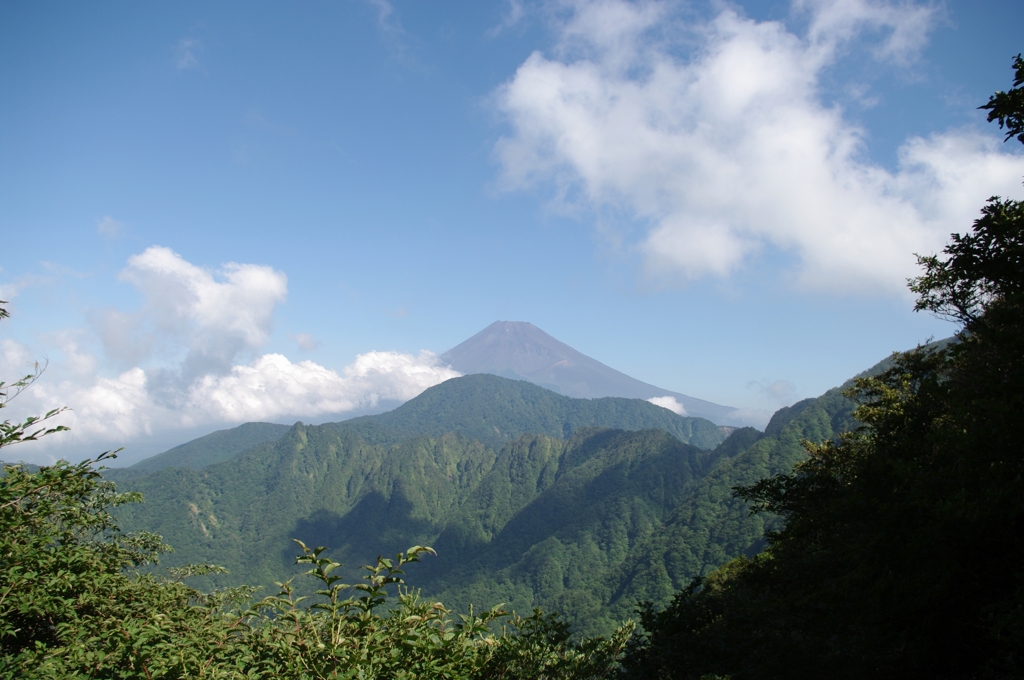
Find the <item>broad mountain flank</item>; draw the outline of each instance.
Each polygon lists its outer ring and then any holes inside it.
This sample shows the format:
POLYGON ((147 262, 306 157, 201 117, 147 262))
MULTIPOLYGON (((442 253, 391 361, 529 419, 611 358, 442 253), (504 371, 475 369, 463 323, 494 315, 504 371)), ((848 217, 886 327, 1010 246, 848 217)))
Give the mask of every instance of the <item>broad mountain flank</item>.
POLYGON ((735 425, 735 409, 655 386, 631 377, 581 353, 528 322, 497 321, 441 356, 441 360, 463 374, 492 374, 512 379, 525 380, 563 395, 578 398, 618 397, 645 399, 670 396, 685 408, 687 416, 705 418, 721 425, 735 425))

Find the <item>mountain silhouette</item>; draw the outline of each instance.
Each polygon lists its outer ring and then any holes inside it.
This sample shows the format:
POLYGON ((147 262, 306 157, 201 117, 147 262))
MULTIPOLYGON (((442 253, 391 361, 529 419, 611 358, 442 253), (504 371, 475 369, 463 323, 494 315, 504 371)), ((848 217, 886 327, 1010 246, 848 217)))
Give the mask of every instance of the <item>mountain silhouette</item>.
POLYGON ((581 398, 618 397, 646 399, 672 396, 685 410, 685 415, 705 418, 719 424, 733 424, 735 409, 710 402, 642 382, 581 353, 528 322, 497 321, 441 356, 441 360, 463 374, 493 374, 512 379, 525 380, 567 396, 581 398))

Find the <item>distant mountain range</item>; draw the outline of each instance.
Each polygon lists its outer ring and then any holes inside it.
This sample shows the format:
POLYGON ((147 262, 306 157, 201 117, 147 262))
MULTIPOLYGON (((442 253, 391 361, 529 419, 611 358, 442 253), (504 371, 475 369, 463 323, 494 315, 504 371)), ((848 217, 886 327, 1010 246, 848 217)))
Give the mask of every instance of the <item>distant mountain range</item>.
MULTIPOLYGON (((564 396, 521 380, 514 381, 486 374, 478 374, 450 380, 428 389, 422 394, 389 412, 356 418, 328 425, 363 432, 384 428, 392 440, 398 441, 420 436, 439 436, 451 432, 479 441, 495 451, 527 432, 566 439, 581 427, 608 427, 631 431, 654 428, 665 431, 681 441, 705 449, 714 449, 734 428, 719 426, 706 419, 681 416, 661 407, 641 400, 610 397, 595 399, 577 399, 564 396)), ((128 469, 134 472, 149 472, 171 467, 201 469, 230 459, 263 443, 272 443, 282 438, 292 426, 268 423, 247 423, 237 427, 211 433, 134 464, 128 469)))
POLYGON ((670 396, 685 408, 685 415, 704 418, 723 425, 737 425, 735 408, 717 404, 642 382, 581 353, 528 322, 497 321, 441 356, 441 360, 463 374, 493 374, 512 379, 525 380, 567 396, 581 398, 618 397, 645 399, 670 396))
POLYGON ((131 466, 132 470, 149 472, 169 467, 183 467, 198 469, 227 460, 261 443, 278 440, 290 429, 288 425, 258 422, 251 422, 232 428, 214 432, 145 459, 131 466))
POLYGON ((486 608, 502 602, 524 614, 536 606, 563 612, 581 634, 605 633, 618 621, 631 616, 640 599, 662 604, 691 580, 736 556, 760 550, 765 529, 777 528, 777 520, 767 515, 750 516, 747 505, 732 496, 733 488, 788 469, 805 455, 800 442, 828 440, 853 427, 852 404, 837 389, 778 411, 763 434, 751 428, 727 429, 700 418, 686 418, 639 399, 567 397, 524 381, 483 374, 447 380, 389 413, 315 426, 249 424, 190 442, 153 459, 150 465, 104 472, 123 491, 141 491, 147 502, 116 509, 123 529, 156 531, 176 550, 162 564, 211 563, 226 565, 230 574, 207 577, 200 585, 269 584, 298 573, 291 538, 328 547, 332 556, 346 564, 345 578, 358 578, 356 566, 417 544, 435 546, 439 555, 409 568, 408 582, 450 606, 486 608))

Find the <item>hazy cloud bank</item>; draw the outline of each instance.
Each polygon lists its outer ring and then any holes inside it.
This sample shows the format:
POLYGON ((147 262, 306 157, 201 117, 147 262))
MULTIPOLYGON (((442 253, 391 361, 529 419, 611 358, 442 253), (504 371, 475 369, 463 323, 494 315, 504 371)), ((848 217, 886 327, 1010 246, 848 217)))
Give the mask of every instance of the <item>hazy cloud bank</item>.
POLYGON ((681 18, 674 2, 581 1, 556 3, 563 11, 558 42, 549 56, 535 51, 494 96, 512 131, 495 146, 504 188, 552 187, 551 201, 562 209, 594 211, 624 245, 642 259, 647 277, 664 285, 735 273, 760 255, 778 251, 795 261, 783 275, 800 287, 838 291, 905 292, 905 279, 917 273, 913 253, 938 252, 951 232, 968 229, 986 197, 1019 195, 1024 157, 1003 150, 998 137, 957 129, 907 140, 899 149, 898 167, 891 171, 865 157, 864 131, 848 120, 839 106, 823 103, 823 75, 853 47, 883 65, 913 63, 936 20, 936 5, 876 0, 797 0, 791 9, 807 26, 799 35, 780 22, 756 22, 727 7, 706 22, 681 18))
MULTIPOLYGON (((5 409, 4 417, 13 419, 38 414, 61 404, 72 408, 60 421, 73 429, 71 433, 20 446, 7 454, 35 462, 49 462, 67 442, 127 445, 134 439, 162 431, 199 426, 296 417, 307 418, 371 408, 382 402, 408 401, 432 385, 460 375, 427 350, 417 355, 380 351, 363 353, 339 372, 310 361, 293 362, 281 354, 260 354, 272 331, 274 308, 287 298, 287 278, 283 273, 261 265, 229 263, 214 272, 191 264, 169 249, 155 246, 130 258, 120 277, 140 291, 145 303, 134 313, 109 308, 93 316, 91 330, 77 329, 50 336, 49 343, 59 353, 44 378, 5 409), (110 373, 102 368, 110 364, 123 367, 110 373), (89 351, 98 344, 103 352, 89 351)), ((6 377, 25 374, 39 355, 34 349, 7 339, 0 346, 0 374, 6 377)), ((299 335, 301 344, 312 337, 299 335)))

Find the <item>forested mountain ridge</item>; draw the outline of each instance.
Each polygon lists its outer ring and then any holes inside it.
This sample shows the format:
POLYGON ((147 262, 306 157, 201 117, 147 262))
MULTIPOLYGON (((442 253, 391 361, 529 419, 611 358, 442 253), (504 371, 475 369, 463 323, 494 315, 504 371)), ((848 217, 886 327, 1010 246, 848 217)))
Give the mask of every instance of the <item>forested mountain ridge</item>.
POLYGON ((787 469, 803 456, 802 439, 829 440, 851 426, 852 405, 836 389, 778 412, 764 433, 741 428, 710 451, 681 442, 678 434, 724 434, 718 427, 635 399, 575 400, 520 381, 479 374, 446 382, 390 413, 317 426, 295 424, 280 440, 264 442, 233 458, 200 469, 166 468, 147 474, 110 472, 124 490, 142 491, 147 502, 118 509, 123 527, 159 532, 176 550, 164 563, 208 562, 225 565, 232 574, 212 577, 208 584, 269 583, 295 572, 291 538, 329 547, 336 559, 354 566, 417 544, 435 546, 439 555, 411 568, 412 582, 455 606, 487 607, 504 602, 524 612, 535 606, 561 611, 584 633, 608 632, 616 621, 629 617, 639 599, 664 603, 678 587, 735 556, 759 549, 766 517, 749 517, 745 503, 732 497, 732 487, 787 469), (595 420, 629 426, 655 425, 638 431, 591 426, 595 420), (529 426, 542 432, 516 433, 529 426))
POLYGON ((663 602, 697 576, 706 574, 713 568, 739 555, 753 555, 762 548, 764 531, 778 529, 778 518, 771 515, 750 515, 748 504, 733 495, 733 488, 753 483, 770 475, 789 472, 794 464, 806 457, 803 441, 819 442, 833 440, 857 426, 851 415, 856 405, 842 394, 842 388, 834 388, 818 398, 804 400, 776 413, 763 434, 748 428, 736 432, 719 448, 732 450, 721 454, 718 463, 685 498, 657 532, 635 549, 616 575, 613 604, 618 611, 627 611, 638 600, 663 602))
POLYGON ((684 445, 660 430, 629 432, 597 428, 581 430, 564 442, 544 437, 523 437, 503 449, 491 471, 436 542, 439 558, 424 565, 424 586, 458 607, 473 602, 507 603, 522 610, 537 605, 562 611, 583 631, 609 630, 615 620, 607 610, 607 578, 641 541, 655 530, 715 462, 716 454, 684 445))
POLYGON ((489 374, 475 374, 452 379, 430 388, 414 399, 387 413, 344 421, 351 424, 372 422, 387 428, 402 438, 424 434, 434 436, 451 431, 479 440, 497 450, 520 435, 530 433, 568 439, 580 427, 607 427, 626 430, 663 429, 683 442, 705 449, 713 448, 722 442, 731 428, 722 428, 705 419, 684 417, 640 399, 613 397, 590 399, 568 397, 522 380, 512 380, 489 374))
MULTIPOLYGON (((449 432, 459 432, 498 450, 507 442, 524 433, 541 433, 560 438, 568 437, 579 427, 599 426, 630 430, 653 428, 665 430, 684 442, 707 449, 717 446, 733 428, 716 426, 708 420, 681 416, 642 400, 613 397, 594 399, 578 399, 564 396, 521 380, 512 380, 492 375, 472 375, 447 381, 431 388, 394 410, 383 414, 360 417, 332 424, 347 428, 360 428, 370 440, 391 443, 419 435, 435 436, 449 432)), ((288 431, 289 426, 267 423, 247 423, 237 427, 211 433, 130 466, 133 472, 149 472, 168 467, 186 467, 197 469, 232 458, 262 443, 277 440, 288 431)))
POLYGON ((289 426, 278 424, 258 422, 249 422, 231 429, 217 431, 138 462, 131 466, 133 471, 149 472, 168 467, 185 467, 197 469, 232 458, 237 455, 264 442, 277 440, 288 431, 289 426))

